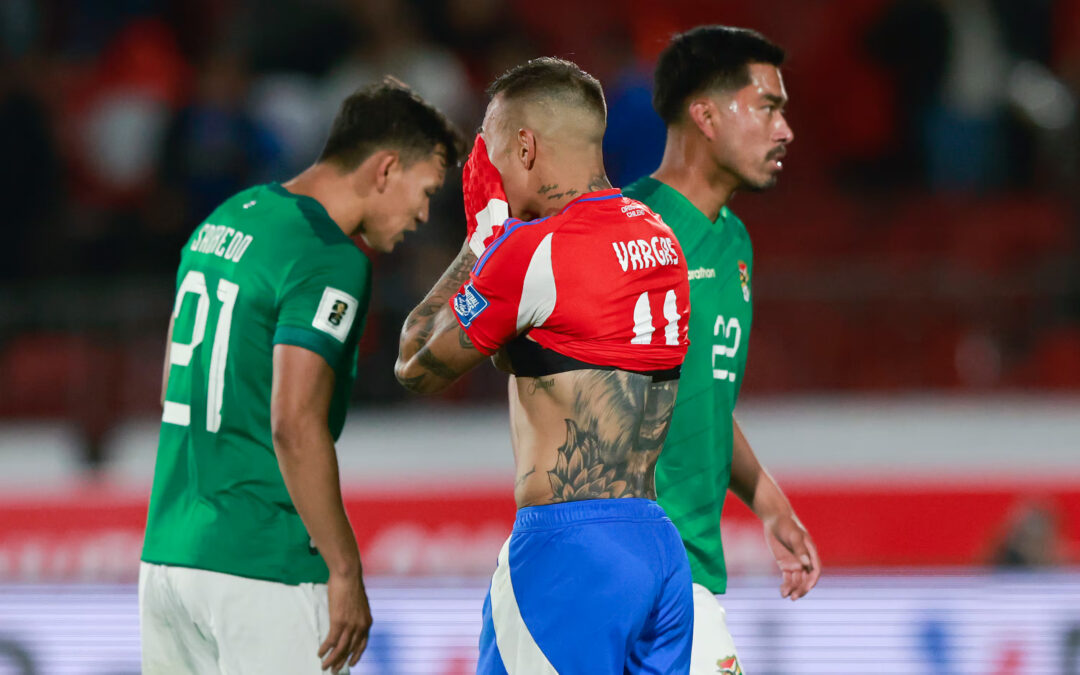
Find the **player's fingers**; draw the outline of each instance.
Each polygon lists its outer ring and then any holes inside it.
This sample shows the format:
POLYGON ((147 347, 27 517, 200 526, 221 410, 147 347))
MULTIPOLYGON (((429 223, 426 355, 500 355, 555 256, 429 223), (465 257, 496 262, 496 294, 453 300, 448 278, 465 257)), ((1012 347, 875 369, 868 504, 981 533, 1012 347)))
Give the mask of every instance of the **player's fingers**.
POLYGON ((794 586, 794 573, 791 571, 784 571, 782 574, 781 597, 785 598, 789 596, 794 586))
POLYGON ((812 564, 812 568, 809 574, 808 584, 805 592, 809 592, 817 583, 820 577, 822 571, 822 567, 818 553, 815 546, 810 538, 806 536, 806 545, 811 557, 812 564))
POLYGON ((797 595, 805 574, 800 569, 800 571, 792 573, 791 578, 791 586, 788 597, 793 600, 797 598, 797 595))
POLYGON ((321 659, 330 651, 333 646, 337 644, 344 629, 344 625, 339 622, 332 622, 329 633, 326 639, 320 646, 318 650, 318 657, 321 659))
POLYGON ((816 585, 818 577, 820 576, 820 571, 817 567, 809 572, 805 573, 800 581, 797 591, 799 597, 803 597, 816 585))
POLYGON ((353 637, 353 632, 351 628, 346 628, 342 632, 338 641, 334 646, 333 650, 325 657, 322 663, 322 668, 335 672, 341 669, 349 655, 348 649, 353 637))
POLYGON ((811 539, 807 535, 806 544, 811 559, 812 567, 805 575, 805 577, 799 589, 799 597, 803 597, 816 586, 820 577, 822 570, 819 556, 811 539))
POLYGON ((804 537, 805 541, 805 545, 809 553, 814 569, 820 570, 821 567, 821 563, 819 555, 815 545, 811 537, 808 534, 804 537))
POLYGON ((813 568, 813 561, 806 545, 807 538, 800 532, 797 536, 793 536, 790 541, 786 545, 799 563, 800 569, 805 572, 810 572, 813 568))
POLYGON ((366 648, 368 642, 369 634, 365 631, 359 638, 353 650, 352 655, 349 661, 349 666, 352 667, 357 664, 366 648))
POLYGON ((350 632, 348 641, 341 644, 339 652, 333 666, 333 673, 344 668, 348 662, 352 654, 352 648, 355 638, 355 632, 350 632))
POLYGON ((348 660, 350 665, 354 665, 358 661, 366 646, 368 633, 363 628, 359 628, 355 633, 349 648, 348 660))
POLYGON ((809 577, 806 572, 799 572, 792 585, 792 599, 796 600, 807 594, 807 580, 809 577))

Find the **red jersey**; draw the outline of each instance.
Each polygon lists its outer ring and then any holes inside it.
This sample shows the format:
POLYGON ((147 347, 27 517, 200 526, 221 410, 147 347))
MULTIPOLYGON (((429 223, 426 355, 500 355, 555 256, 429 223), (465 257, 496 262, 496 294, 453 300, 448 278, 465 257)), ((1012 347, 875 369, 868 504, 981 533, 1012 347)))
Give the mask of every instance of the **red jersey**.
POLYGON ((450 301, 459 323, 477 349, 488 355, 511 344, 510 356, 518 375, 534 375, 593 366, 639 372, 670 370, 680 367, 688 347, 689 290, 687 269, 679 243, 670 228, 644 204, 623 196, 617 188, 582 195, 552 216, 532 221, 506 220, 499 235, 484 248, 467 281, 450 301), (564 367, 523 368, 513 347, 535 351, 553 352, 564 367))

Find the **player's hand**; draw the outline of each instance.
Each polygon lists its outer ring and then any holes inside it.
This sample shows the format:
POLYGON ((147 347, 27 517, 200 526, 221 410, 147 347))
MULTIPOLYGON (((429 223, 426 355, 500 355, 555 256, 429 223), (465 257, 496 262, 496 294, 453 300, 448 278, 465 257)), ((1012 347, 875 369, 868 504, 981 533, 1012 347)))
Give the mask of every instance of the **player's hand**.
POLYGON ((372 618, 361 574, 352 575, 342 576, 331 574, 328 584, 328 591, 330 626, 328 637, 319 648, 318 655, 322 660, 322 669, 337 673, 347 662, 350 667, 356 665, 367 645, 372 618))
POLYGON ((784 515, 765 521, 765 537, 771 551, 782 573, 781 597, 789 597, 794 601, 804 596, 816 585, 821 573, 821 563, 812 538, 798 519, 792 515, 784 515))
POLYGON ((481 135, 477 135, 474 146, 462 170, 462 180, 464 203, 467 225, 467 240, 472 251, 478 258, 482 255, 488 244, 501 234, 503 224, 509 216, 509 208, 500 174, 489 160, 485 143, 481 135))

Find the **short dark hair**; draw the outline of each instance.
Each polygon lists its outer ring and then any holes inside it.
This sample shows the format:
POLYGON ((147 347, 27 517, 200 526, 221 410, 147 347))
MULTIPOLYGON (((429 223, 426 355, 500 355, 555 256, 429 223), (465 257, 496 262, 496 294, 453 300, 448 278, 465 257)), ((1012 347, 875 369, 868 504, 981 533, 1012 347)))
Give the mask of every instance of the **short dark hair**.
POLYGON ((601 120, 606 120, 606 105, 602 87, 598 80, 571 61, 552 57, 540 57, 528 61, 509 70, 495 80, 486 91, 491 99, 500 94, 507 99, 515 99, 533 97, 552 97, 562 99, 574 104, 582 105, 599 116, 601 120))
POLYGON ((442 147, 448 167, 456 165, 464 150, 464 140, 459 130, 439 111, 404 84, 389 76, 381 82, 359 90, 344 100, 333 122, 329 135, 318 161, 332 163, 347 170, 353 170, 379 149, 395 149, 401 152, 403 162, 407 164, 432 154, 442 147))
POLYGON ((726 91, 740 88, 750 83, 749 63, 765 63, 780 67, 786 58, 784 50, 757 32, 749 29, 717 25, 698 27, 674 36, 659 57, 654 76, 653 107, 666 124, 670 125, 682 119, 685 104, 690 97, 708 90, 726 91))

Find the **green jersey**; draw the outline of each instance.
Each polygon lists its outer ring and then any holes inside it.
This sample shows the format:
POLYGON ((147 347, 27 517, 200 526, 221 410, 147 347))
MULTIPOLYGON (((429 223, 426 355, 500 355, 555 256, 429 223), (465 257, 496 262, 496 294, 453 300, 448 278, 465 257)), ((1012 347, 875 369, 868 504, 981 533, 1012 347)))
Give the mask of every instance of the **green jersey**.
POLYGON ((299 346, 321 355, 336 373, 328 425, 335 440, 342 429, 356 369, 357 346, 370 298, 370 262, 313 198, 291 194, 277 183, 251 188, 227 200, 198 227, 182 251, 174 309, 168 379, 142 561, 195 568, 291 584, 326 582, 329 571, 309 536, 286 489, 272 445, 270 411, 273 348, 279 344, 299 346))
POLYGON ((744 224, 725 206, 715 221, 711 221, 678 191, 648 176, 623 189, 623 193, 648 205, 674 231, 682 248, 689 272, 691 311, 689 326, 690 347, 682 367, 678 395, 668 435, 656 468, 656 486, 660 503, 679 530, 688 553, 694 581, 719 594, 726 590, 726 573, 720 527, 723 505, 729 484, 733 450, 733 414, 745 370, 752 313, 750 278, 752 267, 752 246, 744 224))

